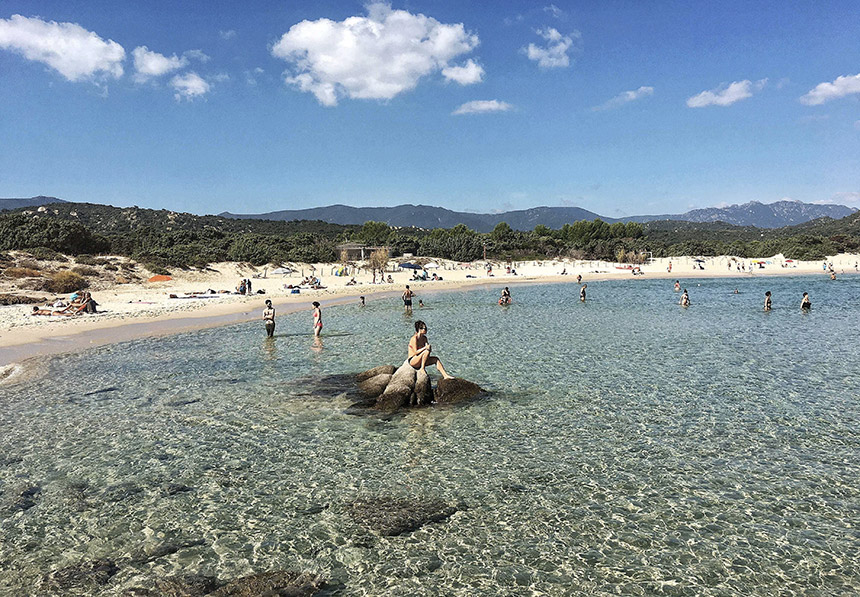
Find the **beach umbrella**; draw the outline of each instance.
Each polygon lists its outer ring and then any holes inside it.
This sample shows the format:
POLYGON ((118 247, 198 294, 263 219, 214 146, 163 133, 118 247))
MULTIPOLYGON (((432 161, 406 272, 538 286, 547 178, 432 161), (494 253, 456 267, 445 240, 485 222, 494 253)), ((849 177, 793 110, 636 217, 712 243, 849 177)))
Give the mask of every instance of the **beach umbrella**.
POLYGON ((166 275, 154 275, 148 279, 148 282, 154 282, 171 281, 173 277, 166 275))
POLYGON ((415 270, 422 269, 422 267, 418 265, 407 262, 405 263, 399 264, 399 266, 397 267, 408 269, 413 269, 415 270))
POLYGON ((795 261, 792 259, 786 259, 785 262, 789 263, 793 263, 795 261))
POLYGON ((694 261, 698 263, 704 263, 705 261, 706 260, 699 258, 694 259, 694 261))

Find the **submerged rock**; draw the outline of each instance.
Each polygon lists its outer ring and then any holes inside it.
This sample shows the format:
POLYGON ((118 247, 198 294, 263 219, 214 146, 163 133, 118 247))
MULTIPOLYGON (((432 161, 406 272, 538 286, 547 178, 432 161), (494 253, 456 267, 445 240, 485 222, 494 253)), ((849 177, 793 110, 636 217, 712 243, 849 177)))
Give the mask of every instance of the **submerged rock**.
POLYGON ((324 580, 317 575, 290 571, 275 571, 247 576, 229 582, 223 586, 210 593, 210 597, 241 597, 280 596, 301 597, 314 595, 324 586, 324 580))
POLYGON ((209 594, 219 588, 222 584, 217 578, 203 575, 182 575, 184 576, 170 577, 156 580, 155 583, 158 593, 161 597, 202 597, 209 594))
POLYGON ((6 504, 6 510, 13 512, 24 511, 28 510, 36 505, 35 499, 42 491, 41 487, 34 485, 26 485, 18 487, 11 492, 11 497, 6 504))
POLYGON ((79 564, 62 568, 49 574, 42 579, 42 588, 50 594, 62 593, 74 588, 93 592, 98 590, 109 582, 112 577, 118 572, 118 567, 113 561, 105 559, 99 559, 91 561, 83 562, 79 564))
POLYGON ((347 505, 347 510, 352 517, 360 526, 384 536, 396 536, 414 531, 429 523, 444 521, 458 511, 457 507, 452 506, 441 500, 433 498, 417 497, 412 498, 380 496, 379 497, 359 499, 347 505))
POLYGON ((395 371, 397 367, 390 365, 382 365, 360 373, 356 375, 356 381, 361 382, 383 374, 392 375, 395 371))
POLYGON ((383 373, 358 382, 358 390, 361 395, 370 398, 377 398, 384 392, 392 377, 392 374, 383 373))
POLYGON ((436 402, 442 404, 449 404, 461 402, 474 397, 484 392, 478 385, 463 379, 457 378, 449 378, 447 379, 441 379, 437 384, 435 395, 436 402))

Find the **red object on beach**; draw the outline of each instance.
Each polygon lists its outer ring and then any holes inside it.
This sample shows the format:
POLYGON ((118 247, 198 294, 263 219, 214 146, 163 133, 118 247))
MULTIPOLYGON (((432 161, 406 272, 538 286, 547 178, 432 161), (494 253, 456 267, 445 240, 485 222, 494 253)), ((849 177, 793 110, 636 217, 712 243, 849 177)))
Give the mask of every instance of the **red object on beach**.
POLYGON ((167 275, 154 275, 148 279, 148 282, 157 282, 168 281, 172 280, 172 277, 167 275))

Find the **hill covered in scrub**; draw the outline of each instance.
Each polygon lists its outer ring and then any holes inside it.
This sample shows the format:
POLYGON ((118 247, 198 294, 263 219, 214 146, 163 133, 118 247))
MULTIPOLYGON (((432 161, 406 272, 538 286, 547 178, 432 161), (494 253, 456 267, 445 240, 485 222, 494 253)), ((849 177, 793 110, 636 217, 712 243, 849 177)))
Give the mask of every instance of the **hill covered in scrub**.
POLYGON ((714 222, 655 221, 644 224, 633 222, 605 222, 599 219, 563 222, 555 229, 540 224, 527 231, 515 230, 505 222, 498 223, 490 233, 477 232, 462 224, 449 228, 395 228, 381 222, 366 222, 361 225, 341 225, 315 221, 283 221, 240 219, 137 208, 120 208, 88 203, 58 203, 32 208, 24 208, 0 214, 0 250, 23 250, 41 247, 68 254, 110 254, 126 256, 155 268, 197 266, 220 261, 238 261, 256 264, 291 262, 334 262, 342 260, 337 245, 347 241, 389 247, 392 258, 407 253, 469 262, 485 257, 497 260, 520 260, 565 258, 639 262, 649 257, 728 254, 743 257, 761 257, 782 253, 793 259, 819 259, 827 255, 860 250, 860 213, 838 220, 825 218, 791 227, 768 229, 714 222))

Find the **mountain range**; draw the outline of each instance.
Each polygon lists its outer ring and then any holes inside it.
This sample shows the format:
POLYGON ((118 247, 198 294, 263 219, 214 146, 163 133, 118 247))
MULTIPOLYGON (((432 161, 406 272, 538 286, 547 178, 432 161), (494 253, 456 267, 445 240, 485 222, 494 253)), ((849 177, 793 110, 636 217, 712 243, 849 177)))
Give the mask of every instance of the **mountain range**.
MULTIPOLYGON (((778 228, 800 224, 821 218, 841 219, 857 211, 849 206, 830 204, 813 204, 796 201, 780 201, 768 204, 753 201, 738 205, 697 209, 678 214, 649 215, 611 218, 577 207, 537 207, 528 209, 486 214, 453 211, 445 208, 421 205, 402 205, 391 207, 355 207, 340 205, 254 214, 237 214, 226 212, 217 215, 223 218, 238 219, 256 219, 278 221, 318 221, 343 225, 360 225, 368 221, 380 221, 395 227, 448 228, 461 224, 480 232, 488 232, 503 221, 516 230, 533 230, 538 224, 557 229, 565 223, 599 218, 609 223, 622 222, 686 221, 698 223, 723 222, 738 226, 754 226, 760 228, 778 228)), ((39 196, 31 198, 0 199, 0 211, 65 202, 54 197, 39 196)))
POLYGON ((839 219, 854 213, 856 209, 842 205, 828 204, 811 204, 798 201, 780 201, 766 205, 754 201, 745 204, 692 210, 684 213, 614 218, 604 217, 579 207, 542 207, 488 214, 452 211, 444 208, 420 205, 402 205, 391 207, 354 207, 339 205, 297 210, 287 210, 256 214, 235 214, 226 211, 218 215, 223 217, 243 219, 294 220, 317 220, 345 225, 360 225, 367 221, 380 221, 396 227, 449 228, 461 224, 480 232, 489 232, 502 221, 515 230, 532 230, 537 224, 556 229, 565 223, 598 218, 609 223, 634 221, 645 222, 664 220, 685 221, 701 223, 718 221, 739 226, 753 226, 761 228, 777 228, 794 225, 824 217, 839 219))

